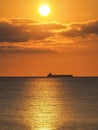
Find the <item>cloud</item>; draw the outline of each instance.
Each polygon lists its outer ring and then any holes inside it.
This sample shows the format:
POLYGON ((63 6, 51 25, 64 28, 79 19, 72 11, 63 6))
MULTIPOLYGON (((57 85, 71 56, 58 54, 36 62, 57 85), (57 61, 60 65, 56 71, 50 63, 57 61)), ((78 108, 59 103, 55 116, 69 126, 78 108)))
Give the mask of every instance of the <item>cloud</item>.
POLYGON ((79 37, 79 36, 83 37, 87 37, 87 36, 92 34, 94 35, 98 35, 98 22, 97 20, 95 21, 84 23, 78 23, 67 25, 66 25, 59 23, 55 22, 45 23, 41 23, 37 21, 30 20, 24 19, 11 19, 8 21, 0 21, 0 42, 26 42, 32 40, 41 40, 45 39, 49 37, 54 37, 55 34, 67 37, 79 37))
POLYGON ((56 51, 50 48, 38 48, 40 47, 36 48, 35 47, 29 48, 22 48, 13 46, 9 47, 8 46, 4 47, 2 46, 0 49, 0 53, 5 53, 3 54, 8 53, 31 53, 35 54, 46 53, 55 53, 56 51))
POLYGON ((43 39, 52 35, 49 31, 44 31, 39 28, 36 27, 36 28, 29 27, 29 25, 19 25, 15 24, 15 25, 11 23, 3 22, 1 22, 0 25, 0 42, 25 42, 33 39, 38 40, 43 39))
POLYGON ((59 23, 53 22, 55 23, 45 23, 43 24, 39 22, 30 20, 27 20, 23 19, 25 20, 19 19, 20 20, 16 19, 12 19, 8 21, 1 21, 0 24, 0 42, 26 42, 32 40, 40 40, 50 37, 54 35, 52 31, 56 29, 56 30, 59 29, 63 28, 65 26, 59 23))
POLYGON ((83 37, 84 38, 90 35, 98 35, 98 21, 96 21, 98 20, 84 23, 78 23, 72 24, 69 26, 69 30, 62 31, 61 34, 62 35, 66 37, 83 37))
POLYGON ((56 22, 42 23, 40 21, 25 19, 5 19, 1 20, 0 21, 0 52, 11 52, 32 53, 53 53, 58 51, 61 52, 65 50, 73 50, 78 49, 76 50, 81 50, 89 48, 91 49, 96 48, 92 46, 96 45, 97 50, 98 49, 98 45, 96 43, 98 43, 98 20, 86 22, 84 23, 78 23, 64 24, 56 22), (92 44, 91 46, 89 45, 92 44))
POLYGON ((0 46, 0 53, 36 53, 34 54, 39 53, 52 53, 56 52, 55 49, 54 50, 52 46, 44 46, 44 44, 40 43, 41 44, 36 43, 36 44, 32 42, 24 43, 26 42, 22 43, 24 42, 20 43, 17 44, 17 42, 12 44, 10 43, 6 43, 8 42, 4 43, 1 43, 0 46))

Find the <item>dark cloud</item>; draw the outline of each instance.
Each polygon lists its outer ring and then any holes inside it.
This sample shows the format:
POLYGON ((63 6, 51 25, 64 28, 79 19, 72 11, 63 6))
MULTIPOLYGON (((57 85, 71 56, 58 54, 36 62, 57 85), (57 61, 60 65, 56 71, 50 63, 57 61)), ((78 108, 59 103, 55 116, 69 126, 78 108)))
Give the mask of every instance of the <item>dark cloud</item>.
POLYGON ((85 48, 85 43, 97 43, 98 39, 98 20, 84 23, 77 23, 65 25, 57 22, 43 23, 40 22, 35 20, 21 19, 11 19, 9 20, 1 20, 0 23, 0 52, 16 52, 26 53, 24 52, 31 53, 51 53, 55 52, 60 49, 63 50, 66 48, 78 48, 85 48), (81 43, 83 43, 83 46, 81 46, 81 43), (78 45, 76 44, 79 43, 78 45), (89 40, 88 38, 89 36, 89 40))
POLYGON ((56 52, 56 50, 52 48, 46 47, 28 47, 24 46, 26 47, 23 46, 19 47, 21 46, 14 45, 10 46, 12 45, 7 45, 5 46, 1 45, 0 48, 0 53, 36 53, 34 54, 39 53, 52 53, 56 52))
POLYGON ((82 29, 81 27, 82 32, 84 32, 84 35, 94 34, 98 35, 98 21, 92 21, 94 22, 89 22, 86 24, 82 25, 82 29))
POLYGON ((16 25, 4 22, 1 22, 0 25, 0 42, 25 42, 31 40, 40 40, 48 37, 52 35, 49 31, 45 30, 47 31, 44 31, 39 28, 33 29, 35 28, 30 27, 32 28, 29 28, 29 25, 16 25))
POLYGON ((36 20, 26 19, 17 19, 13 18, 15 19, 10 19, 9 21, 14 24, 31 24, 34 23, 32 24, 36 23, 35 24, 40 22, 36 20))
POLYGON ((66 31, 61 32, 61 35, 68 37, 76 37, 80 36, 84 38, 92 34, 93 35, 98 35, 98 21, 97 20, 95 21, 84 23, 76 23, 78 24, 74 23, 76 24, 72 24, 71 23, 70 28, 69 30, 64 30, 66 31))
POLYGON ((59 29, 64 28, 64 25, 63 25, 59 23, 53 22, 55 23, 45 23, 43 24, 36 21, 28 20, 27 20, 23 19, 25 20, 19 19, 20 20, 16 19, 12 19, 8 21, 1 21, 0 24, 0 42, 26 42, 30 40, 41 40, 47 38, 51 36, 53 36, 53 35, 52 31, 56 29, 56 30, 59 29))
POLYGON ((18 26, 10 23, 4 22, 0 22, 0 42, 23 42, 29 40, 29 36, 30 37, 28 33, 29 32, 23 31, 24 30, 23 26, 18 26))
POLYGON ((22 19, 12 19, 8 21, 1 21, 0 24, 0 42, 26 42, 32 40, 42 40, 49 37, 53 37, 56 34, 62 35, 68 37, 76 37, 78 36, 85 37, 91 34, 98 35, 98 21, 94 21, 86 23, 79 23, 71 24, 68 29, 66 25, 59 23, 55 22, 47 23, 41 23, 37 21, 22 19))

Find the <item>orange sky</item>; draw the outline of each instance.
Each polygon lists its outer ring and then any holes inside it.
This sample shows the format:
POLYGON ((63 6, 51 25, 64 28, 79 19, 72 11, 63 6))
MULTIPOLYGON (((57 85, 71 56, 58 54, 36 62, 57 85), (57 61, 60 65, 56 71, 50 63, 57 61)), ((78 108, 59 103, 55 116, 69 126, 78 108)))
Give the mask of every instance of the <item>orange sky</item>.
POLYGON ((98 11, 97 7, 98 3, 98 0, 92 1, 94 0, 63 0, 63 2, 59 0, 28 0, 30 1, 24 0, 19 1, 17 0, 2 0, 0 3, 0 76, 34 76, 45 75, 50 72, 58 74, 70 74, 82 76, 98 76, 98 18, 98 11), (38 7, 43 3, 48 3, 51 7, 51 13, 49 16, 45 17, 40 16, 38 12, 38 7))

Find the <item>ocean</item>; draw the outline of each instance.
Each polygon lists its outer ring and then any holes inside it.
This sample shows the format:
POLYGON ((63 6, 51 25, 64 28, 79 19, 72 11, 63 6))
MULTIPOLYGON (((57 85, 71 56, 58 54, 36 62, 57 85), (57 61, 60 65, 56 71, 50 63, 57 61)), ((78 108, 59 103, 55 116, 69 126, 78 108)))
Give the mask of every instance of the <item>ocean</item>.
POLYGON ((98 77, 82 77, 62 78, 30 78, 23 77, 25 78, 11 77, 1 77, 0 80, 0 130, 98 130, 98 77))

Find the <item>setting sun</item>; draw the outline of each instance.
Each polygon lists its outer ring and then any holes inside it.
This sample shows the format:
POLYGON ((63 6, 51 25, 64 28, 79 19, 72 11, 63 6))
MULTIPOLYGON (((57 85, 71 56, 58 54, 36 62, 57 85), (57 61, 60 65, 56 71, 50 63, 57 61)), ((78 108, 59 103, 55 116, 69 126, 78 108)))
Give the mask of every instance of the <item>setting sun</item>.
POLYGON ((49 5, 45 4, 44 4, 39 7, 39 11, 40 15, 44 16, 48 16, 49 15, 51 11, 49 5))

